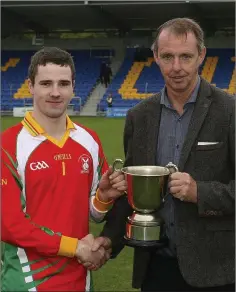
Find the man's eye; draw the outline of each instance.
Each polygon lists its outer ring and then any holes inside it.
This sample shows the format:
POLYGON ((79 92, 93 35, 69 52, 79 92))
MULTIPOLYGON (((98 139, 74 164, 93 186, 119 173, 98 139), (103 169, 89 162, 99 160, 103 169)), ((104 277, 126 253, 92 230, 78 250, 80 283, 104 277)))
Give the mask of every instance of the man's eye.
POLYGON ((169 60, 173 57, 170 55, 164 55, 163 58, 167 60, 169 60))
POLYGON ((50 83, 48 82, 44 82, 40 84, 43 86, 45 86, 45 87, 50 85, 50 83))
POLYGON ((188 55, 184 55, 183 54, 182 59, 186 60, 191 59, 192 56, 188 55))

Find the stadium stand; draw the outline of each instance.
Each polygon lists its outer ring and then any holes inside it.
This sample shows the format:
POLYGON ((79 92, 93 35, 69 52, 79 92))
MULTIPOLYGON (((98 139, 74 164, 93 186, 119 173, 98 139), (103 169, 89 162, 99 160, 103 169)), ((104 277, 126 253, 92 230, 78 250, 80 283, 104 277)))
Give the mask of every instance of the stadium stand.
MULTIPOLYGON (((31 57, 34 51, 2 51, 2 64, 1 69, 2 73, 1 84, 1 110, 11 110, 15 107, 21 107, 25 105, 32 105, 32 99, 28 90, 27 79, 28 72, 27 71, 31 57)), ((76 68, 76 84, 74 92, 75 98, 71 99, 74 106, 74 110, 78 110, 79 104, 84 105, 91 92, 96 85, 99 78, 101 61, 108 61, 111 55, 114 55, 114 51, 106 50, 95 50, 91 52, 90 50, 80 50, 76 51, 70 51, 74 59, 76 68), (77 97, 80 97, 80 101, 77 97)))
MULTIPOLYGON (((127 49, 126 57, 120 70, 111 83, 103 97, 99 105, 99 109, 105 111, 107 106, 106 99, 109 93, 112 93, 113 97, 113 107, 131 107, 140 101, 140 100, 160 91, 164 85, 164 81, 160 71, 154 60, 148 52, 146 61, 138 62, 134 60, 135 53, 135 49, 127 49)), ((235 53, 234 49, 208 49, 206 58, 200 69, 200 73, 206 80, 232 94, 236 94, 235 75, 235 53)))
MULTIPOLYGON (((164 81, 159 69, 151 55, 151 51, 146 50, 147 54, 145 60, 139 61, 135 61, 135 49, 131 48, 126 50, 126 56, 120 69, 114 77, 98 106, 98 111, 105 111, 107 107, 106 99, 109 93, 112 93, 113 99, 113 107, 127 108, 133 106, 143 99, 146 98, 154 93, 159 92, 164 85, 164 81)), ((27 82, 27 70, 33 51, 2 51, 2 68, 1 91, 2 95, 1 102, 1 109, 4 111, 11 110, 15 107, 22 107, 26 105, 32 105, 32 99, 28 91, 27 82)), ((99 78, 100 66, 103 60, 107 61, 111 54, 110 51, 102 50, 97 50, 92 52, 88 50, 80 50, 76 51, 70 51, 75 61, 76 69, 76 85, 74 93, 74 97, 71 102, 75 111, 78 111, 80 106, 85 104, 94 87, 95 87, 99 78)), ((200 74, 211 83, 225 90, 232 94, 236 94, 235 73, 235 54, 234 49, 208 49, 206 58, 200 70, 200 74)), ((112 51, 113 56, 115 51, 112 51)))

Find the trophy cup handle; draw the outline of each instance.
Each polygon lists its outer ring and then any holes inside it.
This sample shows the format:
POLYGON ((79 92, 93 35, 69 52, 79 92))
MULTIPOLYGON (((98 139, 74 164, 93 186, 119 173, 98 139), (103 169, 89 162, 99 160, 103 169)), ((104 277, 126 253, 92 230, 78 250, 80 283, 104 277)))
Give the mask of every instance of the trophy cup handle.
POLYGON ((114 171, 122 171, 122 168, 124 163, 122 159, 115 159, 114 163, 113 161, 113 166, 112 166, 114 171), (121 165, 120 169, 119 166, 119 165, 121 165))
POLYGON ((178 172, 179 171, 177 166, 171 162, 170 162, 164 167, 168 168, 168 169, 170 173, 171 174, 175 172, 178 172))
MULTIPOLYGON (((177 166, 171 162, 170 162, 164 167, 168 168, 169 172, 169 174, 171 174, 179 171, 177 166)), ((162 200, 163 204, 165 202, 167 197, 169 196, 169 192, 167 192, 168 193, 163 196, 165 197, 162 197, 162 200)), ((166 189, 165 187, 164 192, 165 194, 167 189, 167 184, 166 185, 166 189)))

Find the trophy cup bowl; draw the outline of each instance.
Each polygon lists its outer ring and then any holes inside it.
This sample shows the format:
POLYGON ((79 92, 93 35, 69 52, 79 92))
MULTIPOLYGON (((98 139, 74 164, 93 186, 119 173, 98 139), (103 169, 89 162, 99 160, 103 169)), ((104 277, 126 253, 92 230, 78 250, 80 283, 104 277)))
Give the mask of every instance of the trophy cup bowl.
POLYGON ((143 247, 160 247, 164 245, 165 241, 161 234, 163 223, 162 219, 159 217, 157 212, 162 204, 167 191, 167 186, 169 175, 174 172, 178 171, 177 166, 170 162, 165 167, 157 166, 131 166, 118 168, 117 165, 123 164, 122 159, 116 159, 113 164, 114 171, 122 171, 125 175, 128 187, 127 194, 129 203, 133 210, 133 214, 127 218, 125 239, 127 245, 134 247, 136 246, 143 247))

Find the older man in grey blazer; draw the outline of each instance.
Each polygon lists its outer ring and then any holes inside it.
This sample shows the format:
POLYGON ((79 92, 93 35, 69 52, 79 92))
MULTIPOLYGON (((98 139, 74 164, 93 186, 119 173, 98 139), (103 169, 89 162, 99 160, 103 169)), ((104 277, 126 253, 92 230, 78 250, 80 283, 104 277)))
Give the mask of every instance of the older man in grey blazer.
MULTIPOLYGON (((235 125, 235 99, 223 91, 211 85, 198 75, 198 70, 204 59, 206 52, 202 30, 197 23, 189 18, 172 19, 160 27, 153 48, 155 60, 159 66, 165 80, 165 88, 158 94, 141 102, 127 113, 124 135, 125 165, 160 165, 164 166, 171 161, 178 165, 179 171, 170 175, 169 190, 169 195, 160 213, 165 222, 164 234, 168 239, 168 245, 162 249, 152 250, 135 248, 133 278, 133 287, 140 288, 144 291, 235 291, 235 248, 234 244, 235 236, 235 125)), ((112 257, 116 256, 124 246, 125 223, 127 217, 132 211, 125 196, 118 198, 106 217, 106 223, 102 232, 102 237, 98 238, 96 245, 112 245, 112 257)))

